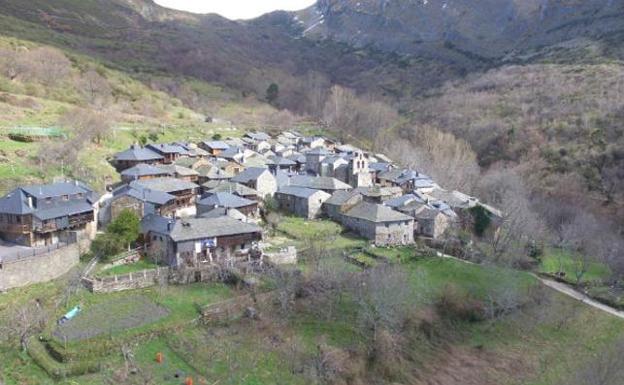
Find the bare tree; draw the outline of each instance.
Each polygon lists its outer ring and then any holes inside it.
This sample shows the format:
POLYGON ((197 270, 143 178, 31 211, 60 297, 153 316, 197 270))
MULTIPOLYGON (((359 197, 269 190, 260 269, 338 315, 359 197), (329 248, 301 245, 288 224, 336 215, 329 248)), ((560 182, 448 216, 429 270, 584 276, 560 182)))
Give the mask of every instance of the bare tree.
POLYGON ((98 108, 104 107, 110 102, 111 96, 111 88, 107 80, 94 69, 89 69, 79 78, 77 86, 83 95, 88 104, 98 108))
POLYGON ((415 127, 410 130, 408 140, 393 140, 383 146, 382 150, 395 156, 397 161, 406 166, 425 173, 431 176, 441 185, 446 188, 454 189, 469 193, 473 192, 480 173, 475 154, 468 143, 455 137, 451 134, 442 132, 434 128, 425 126, 426 127, 415 127))
POLYGON ((624 357, 624 340, 619 340, 612 346, 607 347, 598 353, 596 357, 591 359, 589 363, 585 365, 576 372, 574 380, 574 385, 619 385, 624 383, 624 368, 622 365, 622 357, 624 357))
POLYGON ((44 329, 49 318, 49 316, 38 299, 21 305, 14 309, 8 316, 6 322, 3 322, 1 333, 6 339, 16 341, 21 346, 23 350, 26 350, 28 343, 28 339, 33 335, 40 332, 44 329))

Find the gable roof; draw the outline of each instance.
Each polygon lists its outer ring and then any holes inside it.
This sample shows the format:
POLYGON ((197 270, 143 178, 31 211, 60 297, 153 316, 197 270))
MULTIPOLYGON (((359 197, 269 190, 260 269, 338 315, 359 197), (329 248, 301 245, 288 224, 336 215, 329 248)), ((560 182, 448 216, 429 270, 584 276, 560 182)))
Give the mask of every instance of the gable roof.
POLYGON ((155 190, 169 193, 179 191, 193 189, 195 189, 199 186, 193 183, 179 179, 169 177, 157 178, 143 180, 131 181, 130 186, 137 188, 155 190))
POLYGON ((290 180, 290 186, 305 187, 314 189, 325 190, 351 190, 353 187, 335 178, 331 177, 315 177, 304 175, 293 176, 290 180))
POLYGON ((358 196, 361 198, 361 194, 355 190, 351 191, 341 190, 336 190, 332 195, 325 203, 325 204, 338 206, 342 205, 346 203, 351 199, 358 196))
POLYGON ((174 164, 170 164, 172 165, 164 165, 159 167, 165 170, 166 170, 172 174, 183 176, 198 176, 199 172, 193 169, 186 167, 174 164))
POLYGON ((321 194, 325 196, 330 197, 330 195, 325 192, 321 190, 312 189, 308 188, 291 186, 285 186, 280 188, 277 192, 279 194, 289 195, 301 198, 307 199, 317 194, 321 194))
POLYGON ((377 204, 374 204, 362 201, 343 214, 346 216, 361 219, 368 221, 377 223, 413 220, 413 218, 404 214, 393 210, 389 207, 377 204))
POLYGON ((296 162, 287 158, 286 158, 273 155, 268 157, 268 159, 266 163, 267 165, 282 166, 295 166, 296 162))
POLYGON ((245 136, 254 140, 259 141, 265 141, 271 139, 270 135, 267 134, 263 132, 248 132, 250 133, 246 133, 245 136))
POLYGON ((189 151, 181 145, 177 144, 148 144, 146 147, 160 154, 170 154, 175 153, 183 155, 189 155, 189 151))
POLYGON ((245 184, 256 180, 265 173, 270 173, 268 169, 259 167, 249 167, 237 175, 232 178, 232 181, 245 184))
POLYGON ((407 194, 402 196, 385 201, 384 204, 385 205, 392 208, 398 208, 403 206, 411 202, 411 201, 415 201, 424 202, 414 194, 407 194))
POLYGON ((133 145, 128 149, 118 153, 114 155, 114 159, 118 161, 145 161, 162 160, 163 156, 152 150, 148 148, 144 148, 137 145, 133 145))
POLYGON ((158 167, 144 163, 140 163, 136 165, 121 172, 121 176, 136 177, 156 175, 168 175, 171 173, 163 167, 158 167))
POLYGON ((121 196, 130 196, 144 202, 150 203, 158 205, 163 205, 175 199, 175 196, 162 191, 153 190, 136 185, 133 186, 125 185, 120 188, 114 191, 113 190, 113 194, 114 198, 121 196))
POLYGON ((222 141, 204 141, 203 144, 207 147, 214 150, 224 150, 230 147, 228 144, 222 141))
POLYGON ((249 200, 227 192, 217 192, 206 197, 197 202, 198 205, 209 206, 215 206, 226 207, 239 208, 257 204, 257 202, 249 200))
MULTIPOLYGON (((222 182, 214 186, 209 187, 211 189, 206 192, 212 194, 220 192, 226 192, 234 194, 241 196, 257 196, 258 192, 254 189, 244 185, 238 183, 228 182, 222 182)), ((207 185, 210 181, 201 186, 204 187, 208 187, 207 185)))
POLYGON ((239 221, 228 216, 220 216, 216 218, 187 218, 176 221, 173 225, 169 235, 173 241, 177 242, 195 240, 199 240, 217 237, 255 233, 261 233, 262 229, 255 225, 239 221))

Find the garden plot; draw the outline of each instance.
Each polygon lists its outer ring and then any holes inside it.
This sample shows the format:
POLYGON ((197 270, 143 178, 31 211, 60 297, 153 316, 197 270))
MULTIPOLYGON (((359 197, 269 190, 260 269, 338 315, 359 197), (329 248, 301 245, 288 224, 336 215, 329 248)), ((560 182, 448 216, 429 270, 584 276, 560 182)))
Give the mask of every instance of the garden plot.
POLYGON ((156 304, 146 296, 137 295, 104 302, 85 309, 75 318, 57 327, 52 336, 62 341, 78 341, 92 338, 106 334, 113 334, 134 328, 153 323, 169 315, 169 310, 156 304))

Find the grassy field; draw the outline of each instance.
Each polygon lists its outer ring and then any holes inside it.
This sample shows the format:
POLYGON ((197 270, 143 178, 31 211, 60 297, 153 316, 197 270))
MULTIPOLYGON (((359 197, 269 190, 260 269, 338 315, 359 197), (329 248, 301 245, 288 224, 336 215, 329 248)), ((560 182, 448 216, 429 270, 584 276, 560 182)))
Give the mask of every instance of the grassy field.
MULTIPOLYGON (((76 304, 81 304, 84 310, 76 320, 75 329, 107 328, 99 338, 132 341, 132 336, 149 331, 168 330, 130 344, 138 373, 136 378, 148 378, 155 384, 180 384, 185 376, 191 376, 196 383, 243 384, 308 384, 299 371, 303 362, 313 359, 319 343, 340 349, 353 349, 362 343, 356 327, 357 311, 347 297, 332 310, 333 317, 321 319, 305 310, 283 318, 273 314, 261 314, 259 320, 242 319, 225 326, 201 327, 190 322, 197 317, 197 306, 216 302, 234 295, 233 289, 220 285, 197 284, 183 287, 173 286, 106 295, 96 295, 80 290, 70 297, 68 304, 52 311, 56 318, 76 304), (125 323, 137 314, 133 309, 146 310, 140 326, 125 323), (154 306, 164 309, 169 313, 153 320, 154 306), (164 362, 160 364, 155 361, 156 353, 164 353, 164 362), (124 326, 130 326, 129 330, 119 331, 124 326), (182 329, 171 325, 187 325, 182 329)), ((452 326, 454 337, 441 345, 425 341, 411 347, 413 356, 420 357, 418 364, 431 382, 455 384, 460 382, 442 382, 445 377, 466 379, 463 384, 504 385, 562 385, 576 369, 602 347, 624 336, 624 322, 551 292, 541 305, 492 322, 469 323, 463 322, 452 326)), ((433 299, 449 284, 480 299, 499 288, 512 286, 525 289, 538 283, 528 274, 495 267, 472 265, 449 259, 420 257, 403 264, 418 295, 433 299)), ((0 378, 7 384, 49 384, 53 383, 29 356, 0 342, 0 354, 5 362, 0 369, 0 378)), ((45 307, 54 308, 54 303, 64 295, 64 282, 60 281, 15 290, 0 296, 0 319, 21 303, 38 297, 45 307)), ((116 349, 99 372, 57 382, 63 384, 99 385, 116 376, 123 364, 116 349)), ((342 271, 361 271, 357 267, 332 257, 322 262, 342 271)))
POLYGON ((148 260, 143 259, 135 263, 121 265, 110 268, 103 270, 98 271, 95 276, 101 277, 127 274, 133 272, 137 272, 145 270, 152 269, 158 267, 158 265, 148 260))
POLYGON ((545 256, 542 258, 542 262, 538 271, 546 273, 553 274, 561 271, 565 273, 565 280, 572 284, 576 284, 576 273, 585 267, 586 271, 582 274, 581 284, 593 284, 600 283, 611 276, 611 271, 607 265, 597 262, 589 262, 586 266, 580 265, 580 262, 567 252, 560 249, 548 249, 545 256))

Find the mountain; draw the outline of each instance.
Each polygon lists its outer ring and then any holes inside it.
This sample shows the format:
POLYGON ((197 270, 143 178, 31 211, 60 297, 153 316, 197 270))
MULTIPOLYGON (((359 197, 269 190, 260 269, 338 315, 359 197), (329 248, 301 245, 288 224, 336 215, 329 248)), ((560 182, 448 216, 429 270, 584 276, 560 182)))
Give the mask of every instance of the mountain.
POLYGON ((428 55, 441 58, 449 57, 453 52, 463 54, 469 59, 486 62, 520 55, 526 51, 578 39, 600 40, 608 37, 621 36, 624 29, 624 4, 620 1, 604 0, 364 0, 320 0, 315 6, 300 13, 306 36, 326 38, 360 47, 373 46, 381 50, 413 55, 428 55))

